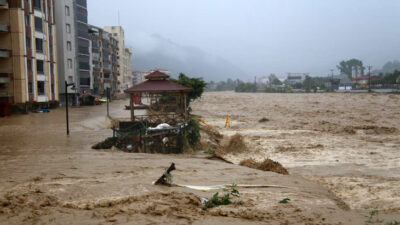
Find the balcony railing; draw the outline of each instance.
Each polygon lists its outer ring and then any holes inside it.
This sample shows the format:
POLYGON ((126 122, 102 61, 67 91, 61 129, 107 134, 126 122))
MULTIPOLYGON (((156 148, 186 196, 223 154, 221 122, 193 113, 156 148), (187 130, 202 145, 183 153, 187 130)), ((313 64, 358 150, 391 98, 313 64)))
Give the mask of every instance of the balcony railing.
POLYGON ((113 69, 112 68, 111 64, 104 64, 103 69, 109 70, 113 69))

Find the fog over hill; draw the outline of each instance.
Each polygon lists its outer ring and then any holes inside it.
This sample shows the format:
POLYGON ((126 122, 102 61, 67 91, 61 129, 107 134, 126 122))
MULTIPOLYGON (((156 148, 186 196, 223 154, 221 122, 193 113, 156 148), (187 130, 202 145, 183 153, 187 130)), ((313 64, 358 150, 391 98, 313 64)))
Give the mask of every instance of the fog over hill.
POLYGON ((215 80, 213 81, 225 80, 228 78, 239 78, 243 79, 246 75, 241 69, 221 57, 213 55, 193 46, 185 46, 177 44, 172 41, 157 34, 147 35, 142 33, 142 34, 135 35, 136 40, 132 40, 133 52, 132 64, 135 70, 150 70, 156 68, 166 69, 172 72, 172 75, 175 76, 181 72, 194 77, 203 77, 206 81, 215 80))

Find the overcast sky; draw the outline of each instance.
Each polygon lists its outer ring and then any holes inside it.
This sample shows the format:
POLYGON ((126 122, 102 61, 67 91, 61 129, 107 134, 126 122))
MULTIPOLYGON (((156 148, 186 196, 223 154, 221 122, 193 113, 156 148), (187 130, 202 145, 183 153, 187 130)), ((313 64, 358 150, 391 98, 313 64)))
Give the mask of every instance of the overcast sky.
POLYGON ((155 33, 180 45, 197 47, 215 56, 221 56, 241 69, 251 76, 258 75, 265 75, 270 73, 283 74, 289 72, 309 72, 313 75, 327 75, 342 59, 357 58, 363 60, 365 64, 378 68, 388 61, 400 58, 400 0, 111 0, 88 0, 89 23, 97 26, 118 25, 118 10, 120 15, 120 24, 124 27, 127 41, 135 49, 144 49, 152 47, 145 37, 155 33))

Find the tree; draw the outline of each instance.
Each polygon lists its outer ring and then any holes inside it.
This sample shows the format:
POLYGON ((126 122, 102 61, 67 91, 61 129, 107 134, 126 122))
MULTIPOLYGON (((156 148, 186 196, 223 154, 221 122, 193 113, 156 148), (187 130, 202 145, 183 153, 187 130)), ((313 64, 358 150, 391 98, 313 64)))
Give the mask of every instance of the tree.
POLYGON ((346 61, 341 61, 337 67, 340 72, 348 75, 350 79, 351 77, 352 79, 352 68, 356 66, 361 67, 361 75, 365 74, 364 73, 365 67, 363 67, 363 63, 361 60, 355 59, 354 58, 346 61))
POLYGON ((310 91, 313 86, 313 81, 311 77, 307 75, 305 78, 305 80, 303 82, 303 87, 305 88, 306 92, 310 92, 310 91))
POLYGON ((182 73, 180 73, 178 79, 179 80, 172 80, 184 86, 192 88, 192 90, 188 95, 188 103, 198 98, 200 98, 207 84, 202 78, 191 78, 182 73))
POLYGON ((277 78, 275 74, 270 74, 269 78, 268 76, 268 81, 269 85, 282 85, 282 82, 277 78))

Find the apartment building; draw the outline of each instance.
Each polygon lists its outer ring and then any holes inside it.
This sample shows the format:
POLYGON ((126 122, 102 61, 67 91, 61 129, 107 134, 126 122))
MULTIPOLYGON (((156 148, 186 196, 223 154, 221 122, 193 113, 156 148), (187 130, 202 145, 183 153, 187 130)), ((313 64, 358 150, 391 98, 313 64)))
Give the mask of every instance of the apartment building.
POLYGON ((125 68, 124 67, 123 82, 122 89, 124 90, 129 88, 133 85, 132 78, 132 51, 130 47, 126 47, 124 51, 124 61, 123 65, 125 68))
POLYGON ((107 88, 110 88, 111 94, 114 95, 117 90, 118 82, 119 71, 118 48, 118 41, 114 38, 112 34, 107 32, 100 28, 89 24, 89 34, 91 42, 91 54, 92 66, 93 88, 93 94, 105 96, 107 88))
POLYGON ((27 110, 35 105, 42 105, 47 106, 58 101, 58 86, 57 61, 56 57, 57 53, 55 33, 56 29, 54 17, 54 0, 0 0, 0 115, 10 115, 12 106, 27 110))
POLYGON ((145 77, 152 72, 150 71, 145 71, 133 70, 132 73, 132 82, 134 85, 137 84, 144 82, 146 79, 145 77))
POLYGON ((118 41, 118 49, 119 47, 118 55, 120 67, 119 65, 119 71, 118 84, 116 92, 121 96, 125 96, 124 95, 123 91, 127 88, 126 87, 130 85, 132 81, 132 73, 131 58, 132 54, 131 50, 126 48, 125 46, 124 31, 122 27, 120 26, 109 26, 104 28, 104 30, 112 34, 114 38, 118 41))
POLYGON ((60 63, 58 67, 59 77, 59 83, 58 83, 61 101, 65 101, 65 81, 70 84, 75 84, 69 87, 68 91, 71 101, 76 103, 79 95, 85 93, 90 93, 93 86, 91 74, 90 55, 90 40, 88 28, 87 0, 55 0, 56 15, 57 29, 58 50, 59 48, 58 60, 60 63))

